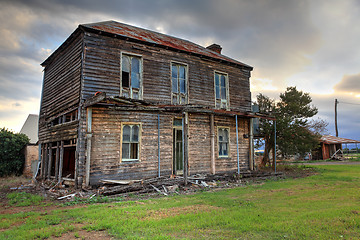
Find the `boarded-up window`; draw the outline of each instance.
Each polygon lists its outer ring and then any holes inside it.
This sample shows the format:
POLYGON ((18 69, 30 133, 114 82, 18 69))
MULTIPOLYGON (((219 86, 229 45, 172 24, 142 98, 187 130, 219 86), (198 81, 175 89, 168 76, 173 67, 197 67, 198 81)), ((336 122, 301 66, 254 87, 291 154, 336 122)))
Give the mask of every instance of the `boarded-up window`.
POLYGON ((215 72, 214 78, 215 84, 215 107, 219 109, 227 109, 229 104, 228 103, 228 78, 226 74, 215 72))
POLYGON ((182 64, 172 63, 171 66, 171 73, 172 93, 172 104, 187 104, 188 99, 187 88, 187 66, 182 64))
POLYGON ((134 161, 139 160, 140 136, 139 137, 140 132, 140 125, 138 124, 123 124, 122 127, 122 161, 134 161))
POLYGON ((140 99, 142 98, 141 93, 142 88, 141 65, 141 58, 136 56, 127 55, 123 54, 122 57, 122 62, 121 85, 121 95, 125 97, 136 99, 140 99))
POLYGON ((218 149, 219 157, 228 157, 229 155, 229 128, 218 127, 218 149))

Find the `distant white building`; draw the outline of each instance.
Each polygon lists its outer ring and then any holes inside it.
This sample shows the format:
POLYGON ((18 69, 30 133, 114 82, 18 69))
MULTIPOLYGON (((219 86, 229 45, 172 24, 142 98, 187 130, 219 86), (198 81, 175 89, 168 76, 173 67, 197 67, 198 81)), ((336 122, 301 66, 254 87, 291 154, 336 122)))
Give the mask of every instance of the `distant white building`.
POLYGON ((38 140, 38 126, 39 116, 35 114, 29 114, 23 126, 20 131, 20 133, 22 133, 26 135, 30 138, 30 143, 32 144, 36 144, 38 140))
POLYGON ((25 147, 24 151, 25 159, 25 163, 23 173, 24 176, 29 177, 33 177, 36 171, 38 162, 38 144, 37 146, 38 138, 38 124, 39 116, 34 114, 29 114, 29 115, 20 131, 20 133, 22 133, 28 136, 30 140, 30 143, 25 147))

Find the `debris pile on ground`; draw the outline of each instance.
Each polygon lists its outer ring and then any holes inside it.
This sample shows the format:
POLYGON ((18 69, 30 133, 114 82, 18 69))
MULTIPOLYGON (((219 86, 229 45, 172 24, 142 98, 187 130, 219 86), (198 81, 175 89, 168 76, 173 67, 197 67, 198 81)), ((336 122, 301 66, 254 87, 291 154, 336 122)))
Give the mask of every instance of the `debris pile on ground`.
POLYGON ((269 178, 282 178, 286 176, 281 172, 275 173, 271 171, 246 171, 239 175, 236 173, 226 173, 213 175, 209 174, 198 174, 187 177, 187 185, 184 184, 184 178, 180 176, 166 176, 149 179, 139 180, 119 180, 105 179, 101 181, 101 185, 93 188, 87 188, 75 189, 74 186, 67 181, 63 180, 60 182, 53 180, 46 180, 38 181, 33 184, 12 188, 11 191, 24 191, 42 195, 49 200, 57 200, 63 202, 72 201, 76 199, 91 200, 102 197, 109 198, 115 198, 119 197, 123 199, 142 198, 147 198, 159 196, 166 196, 176 194, 189 194, 201 190, 211 190, 228 188, 242 186, 251 183, 260 183, 269 178))

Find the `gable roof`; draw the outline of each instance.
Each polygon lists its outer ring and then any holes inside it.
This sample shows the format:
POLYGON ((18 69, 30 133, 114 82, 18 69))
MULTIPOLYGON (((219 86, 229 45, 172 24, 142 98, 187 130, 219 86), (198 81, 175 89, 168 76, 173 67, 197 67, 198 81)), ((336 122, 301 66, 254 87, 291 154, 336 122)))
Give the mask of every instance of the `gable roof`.
POLYGON ((329 144, 338 144, 355 143, 360 143, 360 141, 344 138, 332 136, 330 135, 325 135, 321 137, 321 142, 323 142, 329 144))
POLYGON ((22 133, 28 136, 30 140, 30 143, 35 144, 37 143, 38 139, 38 124, 39 116, 34 114, 29 114, 25 122, 20 131, 20 133, 22 133))
MULTIPOLYGON (((244 67, 251 71, 253 67, 228 57, 204 47, 189 41, 175 37, 153 31, 141 28, 118 22, 114 21, 106 21, 102 22, 93 23, 85 24, 80 24, 77 30, 80 29, 84 31, 93 32, 110 36, 115 37, 123 38, 130 41, 141 42, 146 44, 153 45, 187 53, 224 62, 232 63, 233 64, 244 67)), ((56 52, 66 44, 72 36, 74 36, 77 31, 75 31, 49 58, 44 61, 41 65, 45 65, 52 59, 56 52)))

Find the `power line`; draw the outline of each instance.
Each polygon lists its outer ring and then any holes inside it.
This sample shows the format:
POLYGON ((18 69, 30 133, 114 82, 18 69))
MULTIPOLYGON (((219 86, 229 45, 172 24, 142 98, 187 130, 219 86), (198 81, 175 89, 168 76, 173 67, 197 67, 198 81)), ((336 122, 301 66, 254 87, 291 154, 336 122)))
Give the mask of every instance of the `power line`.
POLYGON ((338 101, 338 103, 346 104, 355 105, 360 105, 360 104, 354 103, 342 102, 338 101))

